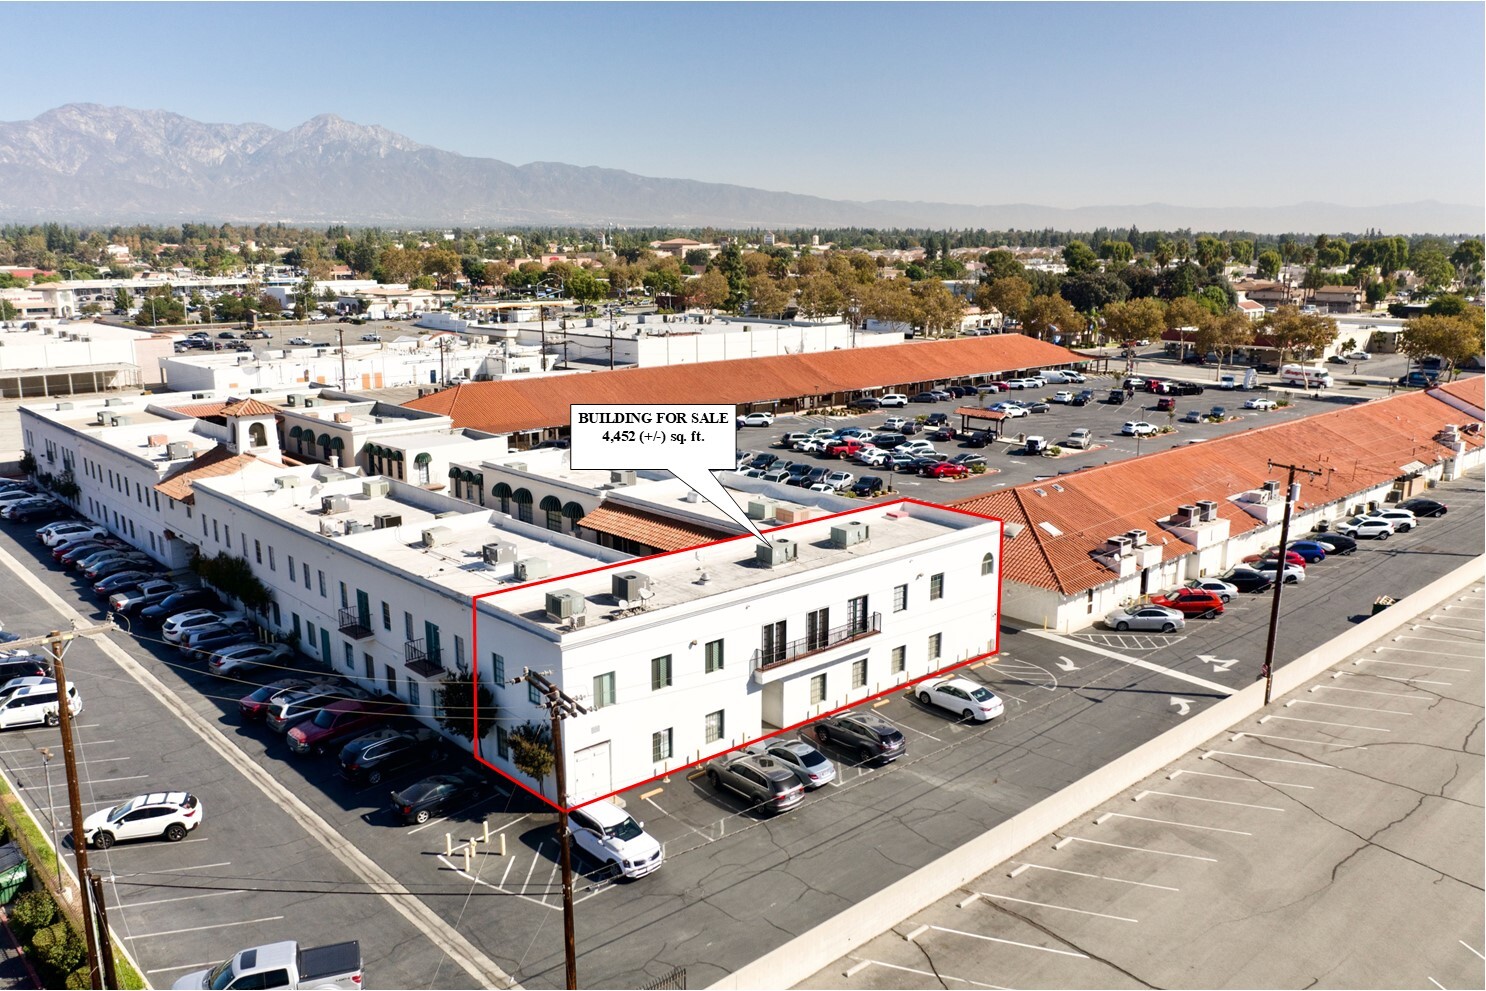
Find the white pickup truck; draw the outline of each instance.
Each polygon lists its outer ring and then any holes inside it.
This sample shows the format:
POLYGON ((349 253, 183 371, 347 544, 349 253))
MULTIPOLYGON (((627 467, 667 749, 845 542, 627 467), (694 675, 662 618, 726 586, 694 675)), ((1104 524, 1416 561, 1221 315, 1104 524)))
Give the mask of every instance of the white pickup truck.
POLYGON ((214 968, 193 972, 175 981, 173 989, 279 989, 340 989, 360 991, 362 978, 362 962, 358 940, 312 948, 301 948, 296 941, 281 941, 242 950, 214 968))

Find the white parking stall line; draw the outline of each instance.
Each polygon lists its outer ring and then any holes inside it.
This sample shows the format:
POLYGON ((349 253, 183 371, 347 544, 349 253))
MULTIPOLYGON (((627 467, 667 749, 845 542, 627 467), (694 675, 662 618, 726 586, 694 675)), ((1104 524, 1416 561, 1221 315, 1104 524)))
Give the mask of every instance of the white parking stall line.
POLYGON ((1370 672, 1363 674, 1358 674, 1351 672, 1342 671, 1333 673, 1332 678, 1337 679, 1345 677, 1370 677, 1386 681, 1408 684, 1431 685, 1445 687, 1451 687, 1454 683, 1414 678, 1409 678, 1377 674, 1370 672))
POLYGON ((219 960, 208 961, 170 967, 151 969, 144 972, 147 974, 170 973, 179 971, 200 970, 213 968, 223 961, 219 960))
POLYGON ((1315 786, 1233 775, 1228 775, 1184 769, 1178 769, 1168 775, 1168 780, 1174 780, 1181 775, 1185 774, 1216 778, 1254 784, 1263 784, 1269 786, 1290 787, 1314 790, 1315 786))
POLYGON ((1287 811, 1282 808, 1257 805, 1182 794, 1151 790, 1145 790, 1138 793, 1133 797, 1133 801, 1140 801, 1144 796, 1151 795, 1233 806, 1261 810, 1281 812, 1287 811))
POLYGON ((1339 691, 1360 694, 1367 694, 1402 699, 1408 701, 1426 701, 1431 700, 1429 696, 1410 693, 1382 692, 1370 690, 1356 689, 1339 686, 1327 685, 1316 685, 1307 690, 1312 693, 1320 690, 1339 691))
POLYGON ((909 973, 929 978, 942 982, 954 982, 976 987, 992 989, 996 991, 1010 991, 1002 986, 979 982, 972 980, 904 966, 892 964, 876 960, 851 957, 861 962, 844 972, 843 976, 851 977, 867 966, 876 966, 909 973))
POLYGON ((1039 902, 1003 895, 985 892, 976 892, 984 898, 1006 901, 1038 907, 1074 913, 1112 920, 1133 923, 1138 923, 1137 919, 1117 916, 1086 910, 1039 902))
POLYGON ((1413 715, 1407 710, 1400 710, 1380 709, 1368 706, 1357 706, 1300 699, 1293 699, 1285 703, 1285 708, 1300 704, 1305 704, 1325 707, 1390 714, 1398 714, 1413 715))
MULTIPOLYGON (((1437 621, 1442 618, 1465 622, 1478 621, 1486 625, 1486 618, 1482 618, 1468 615, 1458 615, 1443 617, 1437 614, 1431 614, 1426 618, 1432 622, 1437 621)), ((1464 632, 1481 632, 1470 628, 1464 628, 1464 632)))
POLYGON ((1422 628, 1433 630, 1438 630, 1463 633, 1477 635, 1481 634, 1483 630, 1466 627, 1457 627, 1443 626, 1436 623, 1430 623, 1411 627, 1416 630, 1422 628))
MULTIPOLYGON (((707 842, 712 842, 712 837, 707 833, 701 830, 687 822, 666 812, 653 798, 647 797, 643 800, 654 807, 661 815, 666 816, 667 820, 678 822, 707 842)), ((836 786, 837 782, 834 778, 830 783, 836 786)))
POLYGON ((1237 733, 1230 737, 1230 742, 1236 742, 1245 737, 1267 740, 1278 740, 1286 742, 1351 750, 1364 750, 1369 749, 1364 745, 1321 741, 1245 731, 1237 733))
POLYGON ((1112 651, 1045 631, 1027 630, 1031 635, 1070 647, 1110 658, 1126 664, 1148 670, 1216 692, 1225 697, 1233 694, 1235 689, 1174 669, 1112 651))
POLYGON ((176 935, 193 932, 219 929, 223 928, 282 920, 284 916, 278 915, 276 916, 214 924, 209 925, 125 936, 125 940, 140 940, 164 936, 176 935))
POLYGON ((1458 942, 1473 954, 1484 961, 1486 961, 1486 955, 1483 955, 1482 952, 1467 944, 1464 940, 1458 940, 1458 942))
POLYGON ((1218 863, 1217 858, 1145 848, 1095 840, 1077 836, 1069 836, 1060 840, 1054 845, 1054 849, 1059 849, 1068 843, 1077 842, 1130 851, 1148 853, 1156 855, 1214 863, 1218 863))
POLYGON ((1217 750, 1205 751, 1199 759, 1207 759, 1213 756, 1225 756, 1229 757, 1282 763, 1324 768, 1335 769, 1335 766, 1317 762, 1270 757, 1217 750))
POLYGON ((1105 812, 1094 820, 1094 824, 1099 825, 1112 818, 1118 818, 1200 830, 1247 836, 1254 835, 1249 832, 1197 824, 1183 823, 1183 822, 1131 815, 1117 812, 1105 812))
MULTIPOLYGON (((15 753, 34 753, 39 749, 36 747, 18 747, 0 750, 0 755, 15 753)), ((88 741, 78 740, 76 746, 81 747, 89 745, 98 746, 117 743, 113 740, 104 740, 88 741)))
POLYGON ((130 910, 148 906, 229 895, 241 894, 245 892, 234 890, 227 891, 215 891, 198 894, 151 900, 138 902, 122 903, 115 904, 114 909, 123 910, 130 910))
MULTIPOLYGON (((1354 660, 1352 664, 1357 665, 1365 663, 1380 663, 1429 670, 1439 670, 1461 672, 1469 671, 1469 668, 1434 665, 1418 664, 1382 658, 1361 657, 1354 660)), ((1383 650, 1460 657, 1475 655, 1450 654, 1442 651, 1428 650, 1412 650, 1404 648, 1378 647, 1378 652, 1383 650)))
POLYGON ((182 871, 201 870, 231 866, 231 862, 219 862, 215 863, 180 867, 174 867, 167 871, 147 871, 115 872, 113 878, 133 878, 155 876, 168 876, 182 871))
MULTIPOLYGON (((111 763, 132 759, 128 756, 118 756, 116 757, 93 759, 83 759, 74 761, 75 765, 80 766, 90 764, 102 764, 111 763)), ((34 765, 22 766, 11 768, 11 770, 18 771, 45 770, 46 764, 41 765, 34 765)))
POLYGON ((1025 869, 1035 869, 1113 882, 1174 892, 1180 892, 1178 888, 1151 883, 1111 877, 1102 875, 1057 868, 1028 862, 1013 862, 1019 865, 1015 871, 1011 872, 1008 876, 1015 876, 1025 869))
POLYGON ((1031 944, 980 934, 967 932, 950 928, 930 925, 928 929, 960 936, 1041 951, 1057 955, 1068 956, 1083 959, 1088 959, 1087 955, 1079 952, 1031 944))
POLYGON ((1445 991, 1444 986, 1442 985, 1432 977, 1427 977, 1431 984, 1433 984, 1440 991, 1445 991))
POLYGON ((1338 722, 1306 719, 1301 717, 1293 717, 1271 714, 1263 717, 1259 720, 1260 724, 1265 724, 1270 720, 1295 722, 1318 725, 1339 727, 1352 730, 1391 733, 1391 729, 1349 724, 1338 722))
POLYGON ((534 853, 531 865, 523 882, 523 889, 530 887, 531 878, 537 866, 541 859, 541 853, 547 842, 543 840, 534 853))
MULTIPOLYGON (((1407 641, 1420 641, 1452 644, 1458 646, 1465 645, 1460 638, 1438 638, 1401 635, 1393 638, 1394 642, 1407 641)), ((1454 670, 1466 670, 1464 669, 1451 669, 1454 670)))

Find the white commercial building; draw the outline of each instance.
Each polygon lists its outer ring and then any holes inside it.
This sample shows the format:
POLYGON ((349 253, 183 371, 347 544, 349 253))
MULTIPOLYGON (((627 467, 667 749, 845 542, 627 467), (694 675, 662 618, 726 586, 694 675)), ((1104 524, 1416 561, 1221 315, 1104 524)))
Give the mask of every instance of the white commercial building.
POLYGON ((0 397, 15 398, 94 392, 160 383, 159 360, 173 351, 171 337, 151 331, 83 321, 60 322, 52 319, 13 321, 0 326, 0 397))

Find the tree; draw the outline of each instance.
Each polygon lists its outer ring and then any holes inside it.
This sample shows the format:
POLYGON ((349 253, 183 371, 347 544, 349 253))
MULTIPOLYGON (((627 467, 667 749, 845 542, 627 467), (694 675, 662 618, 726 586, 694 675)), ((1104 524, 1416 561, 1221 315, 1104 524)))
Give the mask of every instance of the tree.
POLYGON ((1189 260, 1163 270, 1158 277, 1158 294, 1167 300, 1171 300, 1195 294, 1206 282, 1206 276, 1203 270, 1189 260))
POLYGON ((1483 310, 1471 306, 1466 312, 1458 315, 1423 315, 1407 321, 1399 337, 1399 349, 1417 362, 1432 356, 1441 358, 1453 377, 1454 370, 1469 359, 1486 351, 1486 333, 1483 329, 1483 310))
POLYGON ((1064 246, 1062 253, 1064 261, 1070 274, 1089 271, 1098 268, 1098 258, 1092 249, 1084 242, 1080 240, 1073 240, 1064 246))
POLYGON ((713 308, 724 305, 732 312, 740 312, 748 297, 748 274, 742 260, 741 252, 736 243, 729 242, 712 262, 709 271, 720 271, 727 283, 728 293, 723 303, 717 303, 713 308))
POLYGON ((976 302, 984 309, 988 306, 994 307, 1008 319, 1018 319, 1032 295, 1032 285, 1022 276, 1009 276, 993 280, 979 289, 976 296, 976 302))
POLYGON ((133 299, 132 295, 128 289, 124 287, 120 287, 115 290, 113 301, 115 313, 126 313, 133 307, 133 299))
POLYGON ((1442 251, 1438 249, 1427 249, 1415 253, 1411 261, 1411 265, 1423 288, 1427 291, 1434 291, 1445 287, 1451 282, 1455 274, 1454 269, 1442 251))
POLYGON ((987 283, 996 279, 1021 276, 1025 273, 1025 269, 1011 251, 998 249, 987 252, 981 256, 980 260, 986 267, 986 271, 982 278, 987 283))
POLYGON ((1209 236, 1202 236, 1197 238, 1196 245, 1196 255, 1198 263, 1211 276, 1218 275, 1229 256, 1229 249, 1226 243, 1216 238, 1209 236))
POLYGON ((1100 243, 1098 251, 1100 258, 1118 265, 1126 265, 1134 259, 1134 247, 1127 241, 1116 241, 1106 240, 1100 243))
POLYGON ((1230 252, 1233 260, 1242 265, 1248 265, 1253 261, 1255 245, 1252 240, 1235 240, 1230 243, 1230 252))
POLYGON ((1065 338, 1075 334, 1083 327, 1083 320, 1068 301, 1058 295, 1033 297, 1026 305, 1022 312, 1022 332, 1026 335, 1042 340, 1057 334, 1065 338))
POLYGON ((689 267, 696 268, 705 267, 711 259, 711 254, 708 250, 699 248, 693 248, 684 253, 683 260, 683 264, 689 267))
POLYGON ((1430 301, 1424 312, 1429 315, 1446 316, 1458 316, 1464 314, 1470 306, 1460 294, 1442 294, 1430 301))
POLYGON ((790 304, 790 294, 783 289, 776 280, 766 274, 760 274, 749 279, 749 309, 751 313, 761 317, 779 317, 790 304))
POLYGON ((1447 260, 1456 268, 1460 281, 1478 283, 1482 281, 1483 261, 1483 243, 1481 239, 1467 239, 1458 244, 1447 260))
POLYGON ((688 303, 710 311, 724 306, 730 301, 731 289, 727 279, 718 268, 710 268, 700 276, 691 280, 685 284, 685 292, 688 303))
POLYGON ((1115 275, 1095 270, 1071 274, 1060 285, 1059 294, 1080 312, 1088 313, 1104 307, 1110 303, 1125 300, 1129 294, 1129 288, 1115 275))
POLYGON ((1125 343, 1159 338, 1165 327, 1165 304, 1154 296, 1109 304, 1101 312, 1106 332, 1112 339, 1125 343))
POLYGON ((1259 255, 1256 264, 1256 273, 1260 278, 1273 280, 1277 276, 1283 263, 1281 255, 1273 250, 1267 250, 1259 255))
POLYGON ((15 319, 19 312, 13 304, 8 300, 0 300, 0 320, 6 321, 10 321, 15 319))
POLYGON ((572 271, 565 282, 566 291, 570 297, 581 304, 586 312, 608 295, 608 286, 587 269, 580 268, 572 271))
POLYGON ((800 313, 812 319, 816 319, 841 313, 846 303, 846 298, 834 277, 823 269, 799 279, 798 305, 800 313))
POLYGON ((512 762, 516 768, 541 784, 554 768, 555 760, 552 749, 550 727, 528 722, 511 730, 508 737, 512 755, 512 762))
POLYGON ((937 337, 958 330, 965 309, 962 301, 938 279, 929 279, 912 285, 910 291, 913 298, 914 314, 914 323, 922 328, 927 335, 937 337))
POLYGON ((468 740, 474 740, 477 715, 482 738, 495 723, 496 710, 493 692, 487 685, 478 682, 473 672, 447 672, 440 682, 436 719, 444 729, 468 740))
POLYGON ((1294 306, 1280 306, 1264 318, 1263 325, 1272 345, 1280 350, 1282 362, 1292 351, 1302 356, 1323 350, 1336 339, 1338 332, 1336 324, 1332 318, 1317 314, 1302 314, 1294 306))

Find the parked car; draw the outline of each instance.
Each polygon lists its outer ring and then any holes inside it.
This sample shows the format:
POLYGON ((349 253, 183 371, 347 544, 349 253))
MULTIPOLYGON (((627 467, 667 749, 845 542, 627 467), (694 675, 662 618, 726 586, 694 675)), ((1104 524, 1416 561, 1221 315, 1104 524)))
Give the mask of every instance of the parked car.
POLYGON ((941 412, 934 412, 927 415, 923 421, 926 426, 939 426, 949 422, 948 414, 941 412))
POLYGON ((960 464, 953 461, 940 461, 930 466, 922 473, 927 477, 938 479, 959 479, 967 477, 972 473, 967 465, 960 464))
MULTIPOLYGON (((162 621, 161 636, 167 643, 178 644, 186 634, 211 625, 242 621, 246 619, 244 614, 236 611, 222 612, 210 608, 199 607, 180 610, 170 614, 162 621)), ((161 605, 169 599, 178 597, 182 593, 176 593, 156 605, 161 605)))
POLYGON ((870 443, 853 438, 841 438, 828 443, 824 452, 828 457, 847 458, 855 455, 871 447, 870 443))
POLYGON ((380 342, 382 339, 380 334, 375 332, 370 332, 360 336, 360 340, 364 342, 380 342))
POLYGON ((200 627, 186 632, 177 644, 178 649, 188 658, 206 657, 226 647, 243 643, 254 642, 250 623, 245 620, 226 623, 215 623, 200 627))
POLYGON ((1446 504, 1427 498, 1417 497, 1400 502, 1396 509, 1408 511, 1418 518, 1439 517, 1447 514, 1448 508, 1446 504))
POLYGON ((489 782, 471 768, 454 772, 430 776, 391 794, 394 809, 407 824, 422 824, 446 809, 456 809, 472 804, 489 793, 489 782))
POLYGON ((1345 359, 1351 361, 1366 361, 1371 360, 1372 356, 1370 353, 1360 350, 1354 350, 1345 354, 1345 359))
POLYGON ((1434 387, 1438 382, 1438 375, 1415 370, 1398 379, 1398 384, 1407 387, 1419 388, 1434 387))
MULTIPOLYGON (((1306 576, 1305 567, 1286 561, 1283 566, 1283 579, 1285 584, 1295 584, 1304 581, 1306 576)), ((1281 564, 1277 558, 1270 558, 1257 562, 1253 565, 1254 569, 1262 573, 1268 573, 1272 576, 1281 570, 1281 564)))
POLYGON ((343 700, 368 698, 367 693, 356 687, 338 682, 327 680, 274 700, 265 720, 270 729, 284 735, 296 724, 315 715, 326 707, 343 700))
POLYGON ((1395 527, 1391 521, 1375 517, 1357 516, 1336 525, 1335 530, 1342 535, 1357 538, 1364 538, 1386 540, 1394 533, 1395 527))
MULTIPOLYGON (((1253 564, 1264 561, 1276 559, 1279 555, 1278 548, 1270 548, 1261 553, 1248 555, 1243 558, 1243 564, 1253 564)), ((1288 550, 1285 555, 1287 563, 1303 568, 1307 562, 1304 556, 1295 550, 1288 550)))
MULTIPOLYGON (((34 725, 57 726, 59 722, 57 682, 52 678, 32 676, 13 679, 0 687, 0 729, 34 725)), ((82 712, 82 702, 75 685, 68 683, 69 711, 74 717, 82 712)))
POLYGON ((662 866, 663 850, 660 843, 643 830, 643 824, 610 801, 597 801, 569 812, 569 825, 572 839, 583 853, 601 865, 607 866, 617 874, 631 880, 645 876, 662 866))
POLYGON ((265 718, 269 710, 285 696, 305 690, 314 683, 306 677, 285 677, 263 685, 241 698, 239 702, 239 711, 245 720, 255 720, 265 718))
POLYGON ((123 591, 136 587, 143 582, 160 579, 159 572, 140 570, 128 570, 110 575, 95 582, 92 588, 95 594, 106 598, 116 592, 123 591))
POLYGON ((740 426, 757 427, 766 427, 772 425, 774 421, 774 414, 767 412, 752 412, 742 415, 737 421, 740 426))
POLYGON ((1151 596, 1151 601, 1153 605, 1175 610, 1185 617, 1195 616, 1205 618, 1212 618, 1224 612, 1224 601, 1217 593, 1201 589, 1184 587, 1170 592, 1151 596))
POLYGON ((1164 633, 1170 633, 1183 628, 1185 624, 1183 615, 1175 609, 1160 606, 1148 605, 1112 610, 1104 619, 1105 625, 1113 629, 1123 632, 1129 630, 1152 630, 1164 633))
POLYGON ((0 506, 0 517, 16 522, 21 522, 36 519, 49 514, 55 516, 65 511, 63 504, 49 496, 39 495, 32 498, 13 501, 0 506))
POLYGON ((740 750, 720 756, 706 765, 706 776, 715 789, 725 788, 743 797, 750 807, 776 814, 792 809, 803 799, 804 789, 792 768, 769 756, 751 754, 740 750))
POLYGON ((1087 428, 1076 428, 1069 433, 1062 446, 1081 449, 1089 449, 1093 443, 1092 432, 1087 428))
POLYGON ((199 587, 178 591, 160 602, 140 610, 140 619, 147 622, 164 624, 169 620, 184 618, 186 613, 202 611, 208 612, 220 607, 220 599, 209 589, 199 587))
POLYGON ((432 729, 420 725, 407 729, 383 728, 372 730, 345 743, 338 754, 341 775, 354 784, 379 784, 386 775, 412 767, 437 763, 446 758, 443 738, 432 729))
POLYGON ((1200 578, 1187 581, 1183 587, 1202 590, 1217 595, 1220 601, 1226 604, 1241 591, 1235 585, 1218 578, 1200 578))
POLYGON ((1272 410, 1278 407, 1278 403, 1276 401, 1264 398, 1252 398, 1244 402, 1243 407, 1245 409, 1265 411, 1272 410))
POLYGON ((1056 392, 1048 399, 1051 403, 1067 404, 1072 403, 1075 398, 1074 392, 1064 390, 1056 392))
POLYGON ((857 463, 865 467, 879 467, 889 463, 890 457, 890 451, 878 448, 874 445, 860 450, 853 458, 857 463))
POLYGON ((358 941, 353 940, 331 945, 309 946, 290 940, 263 944, 238 951, 222 962, 184 975, 172 985, 173 991, 208 991, 219 988, 242 989, 270 988, 361 989, 363 979, 361 954, 358 941))
POLYGON ((921 684, 917 691, 919 701, 926 705, 932 705, 951 711, 970 721, 986 722, 1004 714, 1004 704, 1000 698, 982 685, 961 677, 951 677, 921 684))
POLYGON ((64 567, 71 568, 77 561, 101 550, 122 548, 124 542, 111 538, 92 538, 85 540, 59 542, 53 549, 53 558, 64 567))
POLYGON ((1221 575, 1221 580, 1235 587, 1241 592, 1263 592, 1272 587, 1274 578, 1273 573, 1265 573, 1249 567, 1236 567, 1221 575))
POLYGON ((378 699, 342 699, 324 706, 311 717, 301 721, 288 730, 286 737, 290 752, 300 756, 311 755, 320 756, 332 748, 338 750, 344 742, 378 726, 399 713, 402 706, 378 699))
POLYGON ((31 678, 51 678, 50 666, 41 658, 23 649, 12 652, 6 652, 0 659, 0 686, 20 679, 31 678))
POLYGON ((301 336, 289 338, 287 343, 292 346, 308 346, 312 344, 312 342, 309 338, 301 336))
POLYGON ((222 331, 217 334, 216 337, 221 340, 237 340, 238 336, 235 332, 229 331, 222 331))
POLYGON ((1033 414, 1041 414, 1050 412, 1050 407, 1048 403, 1040 401, 1028 401, 1020 404, 1025 412, 1033 414))
POLYGON ((966 452, 954 456, 950 459, 952 462, 970 467, 987 464, 986 458, 980 454, 966 452))
POLYGON ((1176 399, 1168 396, 1158 399, 1156 406, 1157 412, 1175 412, 1176 408, 1176 399))
POLYGON ((1408 532, 1417 526, 1417 521, 1413 513, 1406 509, 1400 508, 1387 508, 1376 510, 1367 514, 1368 518, 1386 520, 1392 523, 1396 533, 1408 532))
POLYGON ((85 569, 82 574, 91 583, 95 583, 115 574, 130 571, 136 571, 149 566, 155 562, 146 555, 132 553, 102 559, 85 569))
POLYGON ((910 401, 916 403, 934 403, 939 401, 938 397, 933 392, 921 392, 911 397, 910 401))
POLYGON ((293 651, 286 644, 247 642, 224 646, 213 651, 208 655, 207 670, 214 675, 227 676, 263 666, 281 666, 293 657, 293 651))
POLYGON ((815 726, 815 733, 821 744, 833 745, 854 753, 864 762, 873 761, 891 762, 906 754, 906 739, 894 724, 875 712, 849 710, 822 718, 815 726))
POLYGON ((1128 436, 1145 436, 1154 435, 1157 431, 1156 427, 1145 421, 1127 421, 1122 425, 1121 434, 1128 436))
POLYGON ((1094 394, 1092 390, 1084 389, 1075 394, 1069 403, 1072 406, 1080 407, 1088 404, 1094 400, 1094 394))
POLYGON ((188 833, 201 825, 204 813, 201 803, 194 795, 186 792, 157 792, 137 796, 120 805, 94 812, 83 820, 83 832, 85 843, 105 850, 121 840, 162 838, 173 843, 184 839, 188 833))
POLYGON ((1189 410, 1181 419, 1181 422, 1188 423, 1199 423, 1203 422, 1205 418, 1205 414, 1194 408, 1189 410))
POLYGON ((1357 546, 1355 538, 1332 532, 1325 532, 1314 535, 1311 539, 1326 548, 1328 556, 1345 556, 1355 553, 1357 546))
POLYGON ((756 755, 767 755, 792 770, 803 786, 808 790, 822 787, 836 778, 836 766, 816 748, 804 740, 799 738, 787 739, 776 737, 747 747, 744 751, 756 755))
POLYGON ((884 480, 880 477, 867 475, 860 478, 853 484, 851 490, 853 495, 864 498, 872 498, 882 494, 885 488, 884 480))
POLYGON ((151 580, 130 589, 111 594, 108 601, 109 610, 125 614, 134 613, 146 606, 159 602, 171 594, 180 590, 180 586, 175 582, 160 580, 151 580))
POLYGON ((860 410, 873 410, 881 408, 882 404, 881 400, 876 397, 867 396, 854 399, 848 404, 849 408, 860 410))
POLYGON ((854 474, 844 471, 832 471, 825 475, 821 482, 838 492, 849 488, 855 480, 854 474))
POLYGON ((1312 540, 1296 540, 1289 543, 1289 551, 1300 556, 1305 564, 1310 564, 1324 561, 1329 553, 1325 545, 1312 540))
POLYGON ((35 532, 36 538, 45 546, 50 548, 58 541, 66 537, 77 536, 102 536, 107 533, 104 528, 95 524, 77 521, 60 521, 37 528, 35 532))
POLYGON ((997 403, 990 407, 990 411, 1002 413, 1006 418, 1016 418, 1028 415, 1028 410, 1021 404, 1010 400, 997 403))
POLYGON ((890 407, 903 407, 907 405, 908 399, 907 395, 894 393, 881 396, 880 405, 885 408, 890 407))

